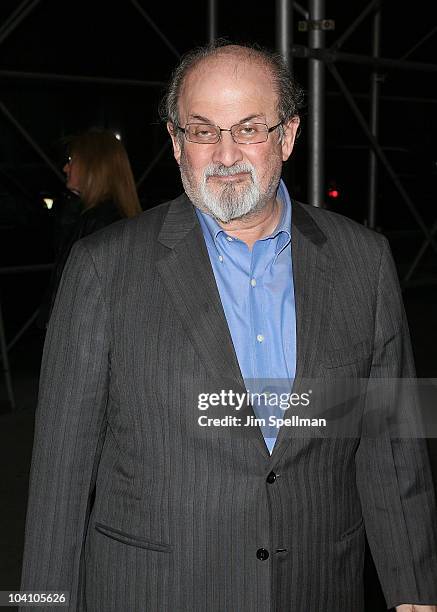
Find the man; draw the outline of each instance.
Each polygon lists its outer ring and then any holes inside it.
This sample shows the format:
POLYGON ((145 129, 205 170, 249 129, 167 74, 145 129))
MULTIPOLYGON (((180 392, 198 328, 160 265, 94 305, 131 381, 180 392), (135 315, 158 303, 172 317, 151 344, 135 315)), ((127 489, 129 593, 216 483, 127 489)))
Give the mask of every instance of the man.
MULTIPOLYGON (((388 605, 403 611, 435 611, 437 602, 436 515, 426 452, 419 442, 375 438, 288 436, 285 426, 277 433, 254 427, 251 433, 199 426, 199 399, 244 391, 248 380, 273 379, 285 380, 322 377, 393 378, 414 375, 409 340, 394 269, 385 239, 344 218, 291 201, 280 178, 282 164, 291 154, 298 127, 300 94, 277 57, 249 48, 229 45, 192 52, 178 66, 169 87, 164 111, 186 193, 179 198, 77 243, 66 269, 49 328, 43 367, 32 470, 22 589, 70 591, 69 610, 118 611, 359 612, 363 610, 362 576, 366 532, 388 605)), ((240 411, 249 419, 257 413, 255 404, 240 411)))

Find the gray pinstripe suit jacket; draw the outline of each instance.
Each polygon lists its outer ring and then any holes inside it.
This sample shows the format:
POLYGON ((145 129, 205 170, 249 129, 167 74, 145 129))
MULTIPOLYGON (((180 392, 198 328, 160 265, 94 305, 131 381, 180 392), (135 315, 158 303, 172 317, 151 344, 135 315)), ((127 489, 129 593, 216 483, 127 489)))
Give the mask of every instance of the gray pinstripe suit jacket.
MULTIPOLYGON (((362 574, 366 531, 388 606, 410 602, 437 603, 436 514, 426 451, 422 443, 361 439, 289 438, 283 430, 270 457, 260 434, 250 437, 203 434, 197 424, 197 392, 214 389, 245 390, 198 221, 185 195, 131 220, 120 222, 77 243, 69 260, 49 327, 44 354, 32 465, 22 584, 22 589, 70 591, 70 610, 150 612, 359 612, 363 609, 362 574), (269 559, 259 560, 255 552, 262 547, 269 551, 269 559), (265 478, 273 470, 278 476, 270 485, 265 478)), ((395 377, 413 375, 411 351, 396 275, 385 239, 343 217, 295 203, 293 210, 292 250, 297 316, 297 378, 322 376, 395 377)))

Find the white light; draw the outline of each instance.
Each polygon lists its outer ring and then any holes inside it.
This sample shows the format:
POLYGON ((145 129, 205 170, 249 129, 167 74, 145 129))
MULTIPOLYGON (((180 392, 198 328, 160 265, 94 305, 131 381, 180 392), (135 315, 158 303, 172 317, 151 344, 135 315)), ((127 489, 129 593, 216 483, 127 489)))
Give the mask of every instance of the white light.
POLYGON ((54 201, 52 198, 45 197, 47 198, 43 198, 43 200, 47 208, 50 209, 52 208, 54 201))
POLYGON ((116 138, 120 141, 121 141, 121 134, 119 132, 115 132, 114 134, 116 138))

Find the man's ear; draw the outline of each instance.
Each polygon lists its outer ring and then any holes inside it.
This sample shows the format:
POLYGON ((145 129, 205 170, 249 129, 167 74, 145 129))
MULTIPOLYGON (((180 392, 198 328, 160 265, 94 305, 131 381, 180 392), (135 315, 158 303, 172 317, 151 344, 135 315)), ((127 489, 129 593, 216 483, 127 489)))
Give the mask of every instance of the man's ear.
POLYGON ((173 123, 167 121, 167 129, 170 135, 172 141, 173 149, 174 156, 178 164, 180 163, 181 151, 181 146, 177 131, 173 123))
POLYGON ((290 156, 292 152, 299 127, 300 121, 299 117, 295 116, 286 123, 283 124, 283 129, 284 135, 282 141, 282 160, 285 162, 290 156))

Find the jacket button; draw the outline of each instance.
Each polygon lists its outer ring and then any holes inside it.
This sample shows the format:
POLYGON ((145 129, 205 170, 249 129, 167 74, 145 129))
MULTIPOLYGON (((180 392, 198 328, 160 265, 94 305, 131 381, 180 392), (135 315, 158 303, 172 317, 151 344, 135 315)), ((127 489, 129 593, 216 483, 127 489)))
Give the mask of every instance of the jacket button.
POLYGON ((265 549, 264 548, 260 548, 259 550, 258 548, 256 555, 258 559, 262 561, 267 560, 269 556, 269 552, 265 549))
POLYGON ((272 484, 275 482, 277 476, 276 475, 272 470, 268 475, 266 479, 267 483, 272 484))

